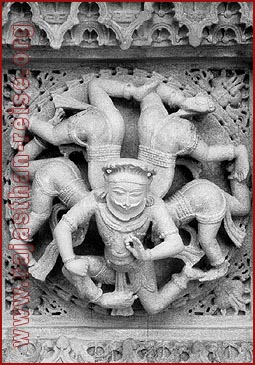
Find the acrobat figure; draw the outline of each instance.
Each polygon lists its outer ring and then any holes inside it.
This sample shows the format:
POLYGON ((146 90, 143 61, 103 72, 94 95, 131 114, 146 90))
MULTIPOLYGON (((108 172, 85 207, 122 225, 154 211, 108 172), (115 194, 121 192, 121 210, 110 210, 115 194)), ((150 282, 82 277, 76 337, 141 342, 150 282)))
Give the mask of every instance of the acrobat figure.
MULTIPOLYGON (((16 228, 23 228, 19 231, 20 239, 12 239, 9 244, 14 245, 23 241, 25 244, 32 241, 34 235, 50 217, 52 210, 53 201, 56 197, 69 209, 85 197, 90 192, 84 181, 78 168, 70 159, 63 157, 51 158, 35 160, 38 155, 48 146, 42 141, 36 137, 24 146, 24 151, 17 153, 16 157, 20 157, 20 162, 17 168, 15 164, 12 165, 12 170, 19 176, 23 176, 23 171, 21 162, 25 157, 24 165, 29 177, 32 181, 32 197, 31 210, 27 223, 16 224, 16 228)), ((38 263, 30 252, 28 261, 26 252, 23 256, 19 249, 18 253, 27 261, 29 268, 29 272, 35 277, 42 280, 38 263)), ((53 265, 56 258, 50 257, 52 263, 47 265, 53 265)), ((84 234, 86 233, 88 226, 84 226, 84 234)))
POLYGON ((184 97, 182 91, 161 83, 155 90, 144 97, 141 102, 141 113, 138 124, 139 134, 139 150, 138 159, 142 160, 153 165, 157 169, 157 174, 150 189, 159 196, 162 197, 169 191, 173 180, 177 156, 188 155, 199 161, 228 161, 235 160, 235 168, 230 177, 241 181, 245 179, 249 171, 249 166, 247 148, 243 145, 208 145, 198 137, 195 125, 192 122, 185 118, 196 115, 204 115, 212 112, 216 109, 213 103, 207 96, 184 97), (172 108, 179 109, 176 113, 168 114, 163 102, 167 104, 172 108))
MULTIPOLYGON (((89 189, 81 177, 80 171, 71 160, 64 158, 57 158, 34 160, 46 147, 45 141, 54 145, 74 143, 86 148, 88 167, 88 176, 91 188, 102 187, 104 183, 102 169, 104 162, 112 158, 120 156, 120 151, 125 129, 123 118, 108 95, 112 93, 117 96, 131 98, 132 92, 138 100, 151 91, 158 83, 137 87, 118 81, 93 79, 89 84, 88 89, 91 105, 79 102, 71 97, 67 100, 59 95, 55 96, 56 110, 54 117, 48 121, 39 120, 35 114, 30 117, 28 129, 36 135, 34 139, 25 145, 22 152, 18 152, 16 157, 22 158, 22 156, 29 160, 29 167, 26 167, 33 182, 32 189, 32 210, 27 224, 22 224, 21 239, 25 242, 31 241, 33 236, 51 215, 53 198, 57 197, 65 204, 68 209, 78 202, 88 193, 89 189), (62 104, 70 108, 84 110, 63 121, 65 113, 63 109, 58 105, 62 104), (128 94, 126 89, 128 86, 128 94)), ((30 252, 29 263, 29 272, 38 279, 44 280, 47 270, 40 268, 30 252)), ((22 174, 20 168, 11 167, 16 174, 22 174)), ((14 239, 9 243, 14 245, 18 241, 14 239)), ((27 118, 27 114, 18 116, 27 118)), ((86 233, 87 227, 84 227, 86 233)))
MULTIPOLYGON (((230 184, 232 195, 229 194, 210 181, 203 179, 199 179, 191 181, 169 199, 166 203, 166 207, 171 217, 179 228, 196 219, 198 223, 198 242, 208 259, 212 267, 200 281, 214 280, 225 275, 227 272, 229 264, 222 252, 216 236, 223 220, 224 226, 227 233, 236 247, 240 248, 244 240, 246 234, 245 227, 239 227, 232 221, 232 216, 244 216, 249 213, 251 203, 250 192, 245 182, 240 182, 235 178, 230 180, 230 184)), ((232 163, 227 169, 234 171, 234 166, 232 163)))
POLYGON ((88 95, 90 104, 83 103, 71 97, 66 98, 60 95, 56 95, 52 98, 56 108, 55 123, 50 123, 40 119, 38 114, 32 114, 29 118, 29 123, 28 130, 45 141, 53 145, 58 146, 66 144, 74 143, 86 149, 86 157, 88 164, 88 177, 92 189, 104 186, 102 171, 102 167, 107 160, 120 157, 121 146, 124 137, 125 129, 124 121, 118 109, 115 108, 110 96, 121 97, 128 99, 134 98, 140 100, 159 84, 155 82, 138 87, 125 82, 95 78, 88 83, 88 95), (63 108, 81 111, 68 118, 65 118, 65 113, 63 108))
POLYGON ((164 309, 175 299, 186 286, 189 280, 193 280, 204 275, 202 271, 187 267, 179 274, 175 274, 170 282, 158 291, 153 261, 176 255, 184 250, 184 245, 176 227, 162 200, 150 192, 150 185, 155 172, 152 168, 141 161, 123 158, 109 162, 104 166, 105 188, 98 190, 94 190, 84 199, 69 210, 62 218, 56 227, 54 233, 64 265, 63 272, 68 279, 77 289, 81 298, 86 298, 100 306, 114 309, 111 315, 129 315, 134 314, 130 307, 138 296, 146 312, 154 314, 164 309), (90 255, 82 256, 76 256, 73 250, 71 234, 76 231, 81 224, 89 221, 92 215, 95 215, 98 229, 105 245, 104 257, 90 255), (157 225, 163 241, 152 249, 145 249, 142 242, 151 222, 157 225), (110 284, 115 284, 115 291, 110 293, 103 293, 102 289, 97 286, 95 282, 110 284), (136 245, 142 245, 142 250, 136 251, 136 245))

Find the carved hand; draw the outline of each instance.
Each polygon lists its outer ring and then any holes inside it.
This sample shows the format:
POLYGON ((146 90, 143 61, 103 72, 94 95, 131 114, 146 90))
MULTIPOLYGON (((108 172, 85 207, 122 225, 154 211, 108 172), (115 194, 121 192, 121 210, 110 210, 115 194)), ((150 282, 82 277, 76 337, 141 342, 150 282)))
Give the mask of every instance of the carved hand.
POLYGON ((133 256, 139 260, 146 261, 151 260, 150 252, 149 250, 145 250, 143 245, 139 239, 131 235, 125 240, 125 245, 128 250, 133 254, 133 256))
POLYGON ((55 126, 57 125, 62 121, 65 116, 65 112, 63 108, 56 108, 55 114, 52 119, 51 119, 47 122, 53 125, 51 126, 55 126))

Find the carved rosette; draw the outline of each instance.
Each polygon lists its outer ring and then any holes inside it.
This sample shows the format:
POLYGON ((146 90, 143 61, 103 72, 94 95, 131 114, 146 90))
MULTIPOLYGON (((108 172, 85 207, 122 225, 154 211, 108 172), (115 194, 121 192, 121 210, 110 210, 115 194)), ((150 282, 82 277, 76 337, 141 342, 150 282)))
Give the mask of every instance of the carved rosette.
POLYGON ((4 44, 11 44, 11 23, 16 22, 20 24, 28 21, 35 26, 37 36, 32 38, 32 45, 48 45, 56 50, 64 46, 76 45, 82 47, 119 46, 123 51, 133 47, 142 47, 146 46, 159 47, 188 44, 194 47, 206 45, 252 44, 252 3, 239 2, 221 3, 216 2, 192 3, 128 2, 124 3, 118 2, 102 2, 84 3, 80 2, 60 3, 45 3, 29 2, 25 3, 3 3, 3 36, 4 44))

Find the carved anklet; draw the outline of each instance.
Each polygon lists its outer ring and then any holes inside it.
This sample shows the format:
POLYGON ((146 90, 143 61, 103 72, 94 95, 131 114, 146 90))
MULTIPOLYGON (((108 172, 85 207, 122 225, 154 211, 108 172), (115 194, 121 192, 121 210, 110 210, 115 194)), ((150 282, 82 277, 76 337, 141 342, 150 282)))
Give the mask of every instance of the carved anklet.
POLYGON ((101 288, 98 288, 98 293, 95 298, 91 299, 90 298, 90 302, 95 303, 93 304, 97 304, 102 296, 103 294, 103 292, 101 288))
POLYGON ((66 266, 66 264, 75 260, 76 260, 76 256, 74 255, 72 256, 67 258, 63 260, 64 265, 66 266))

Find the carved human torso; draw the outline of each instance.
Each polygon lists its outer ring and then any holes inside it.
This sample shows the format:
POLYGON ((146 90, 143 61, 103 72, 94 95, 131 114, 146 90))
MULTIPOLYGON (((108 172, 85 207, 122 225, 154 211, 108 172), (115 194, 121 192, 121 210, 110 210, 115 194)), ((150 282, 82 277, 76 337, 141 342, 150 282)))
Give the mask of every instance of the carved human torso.
POLYGON ((105 258, 108 265, 119 271, 129 271, 129 265, 135 261, 135 258, 125 246, 125 241, 131 234, 142 241, 149 227, 151 219, 150 209, 148 206, 142 214, 127 222, 121 221, 115 217, 108 209, 106 203, 99 203, 96 210, 96 220, 98 229, 105 245, 105 258))

